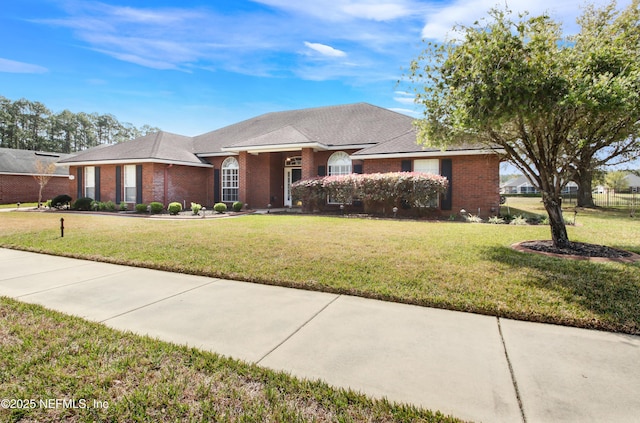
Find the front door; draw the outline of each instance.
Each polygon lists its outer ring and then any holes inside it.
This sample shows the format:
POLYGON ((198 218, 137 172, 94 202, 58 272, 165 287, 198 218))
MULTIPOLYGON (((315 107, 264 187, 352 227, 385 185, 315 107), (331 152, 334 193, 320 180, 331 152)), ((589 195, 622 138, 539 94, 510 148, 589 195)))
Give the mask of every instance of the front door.
POLYGON ((285 167, 284 183, 284 203, 285 207, 291 207, 293 204, 291 193, 291 185, 302 178, 302 171, 301 167, 285 167))

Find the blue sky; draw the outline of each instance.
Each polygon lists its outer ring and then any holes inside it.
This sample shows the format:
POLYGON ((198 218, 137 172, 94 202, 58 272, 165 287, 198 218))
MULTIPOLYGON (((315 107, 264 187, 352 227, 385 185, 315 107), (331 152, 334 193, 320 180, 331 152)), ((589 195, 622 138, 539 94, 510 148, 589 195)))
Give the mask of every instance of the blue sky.
MULTIPOLYGON (((330 105, 365 102, 417 116, 412 95, 399 88, 396 82, 423 47, 423 39, 442 40, 455 24, 470 24, 485 16, 489 9, 506 2, 495 0, 420 1, 416 0, 150 0, 128 1, 106 0, 21 0, 3 2, 0 18, 0 95, 15 100, 22 98, 42 102, 54 112, 61 111, 111 113, 121 121, 139 126, 146 124, 184 135, 196 135, 268 112, 330 105)), ((511 10, 551 14, 570 33, 576 30, 575 19, 584 3, 578 0, 508 1, 511 10)), ((594 0, 596 5, 609 3, 602 0, 594 0)))

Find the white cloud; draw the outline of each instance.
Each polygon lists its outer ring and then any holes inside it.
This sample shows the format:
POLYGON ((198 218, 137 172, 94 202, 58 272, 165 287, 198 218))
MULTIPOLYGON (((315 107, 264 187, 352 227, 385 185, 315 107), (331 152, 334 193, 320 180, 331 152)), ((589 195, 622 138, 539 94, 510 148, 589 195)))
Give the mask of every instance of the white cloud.
MULTIPOLYGON (((582 7, 585 3, 575 0, 539 0, 535 2, 528 0, 510 0, 506 2, 495 0, 456 0, 451 3, 443 5, 434 9, 425 16, 425 24, 422 31, 423 38, 441 40, 449 38, 455 33, 451 30, 457 25, 471 25, 476 21, 488 16, 489 9, 496 8, 504 10, 505 6, 515 14, 526 12, 533 16, 548 14, 555 20, 562 23, 564 31, 569 34, 574 33, 578 30, 576 19, 583 11, 582 7)), ((608 4, 610 0, 592 0, 593 4, 597 7, 608 4)), ((625 7, 629 0, 618 3, 619 8, 625 7)))
POLYGON ((0 58, 0 72, 13 73, 39 74, 48 72, 47 68, 37 65, 6 59, 0 58))
POLYGON ((324 56, 333 57, 344 57, 348 55, 343 51, 339 50, 327 45, 318 43, 313 43, 305 41, 304 44, 309 48, 317 52, 318 52, 324 56))
POLYGON ((384 1, 376 0, 317 0, 306 2, 302 2, 287 0, 252 0, 258 3, 264 4, 272 7, 296 13, 312 16, 319 19, 329 21, 337 21, 357 19, 380 21, 390 21, 415 14, 424 7, 420 3, 414 0, 388 0, 384 1))

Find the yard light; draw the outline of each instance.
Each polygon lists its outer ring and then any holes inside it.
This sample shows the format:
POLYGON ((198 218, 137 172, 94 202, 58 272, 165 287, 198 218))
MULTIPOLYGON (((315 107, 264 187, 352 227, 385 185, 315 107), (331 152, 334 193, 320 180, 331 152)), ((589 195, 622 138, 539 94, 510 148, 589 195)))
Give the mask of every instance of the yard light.
POLYGON ((345 208, 344 204, 340 204, 340 206, 341 214, 344 215, 344 208, 345 208))
POLYGON ((202 218, 204 218, 206 213, 206 207, 202 207, 202 218))
POLYGON ((396 218, 398 210, 398 207, 394 206, 392 210, 393 212, 394 218, 396 218))
POLYGON ((270 209, 272 208, 272 204, 270 203, 267 205, 268 213, 270 213, 270 209))

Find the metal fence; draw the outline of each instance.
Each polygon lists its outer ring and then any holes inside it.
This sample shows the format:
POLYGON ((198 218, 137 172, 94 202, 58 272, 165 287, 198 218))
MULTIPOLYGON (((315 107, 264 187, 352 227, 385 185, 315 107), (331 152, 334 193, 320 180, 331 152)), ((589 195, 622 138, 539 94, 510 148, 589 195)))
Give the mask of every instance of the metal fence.
POLYGON ((640 204, 640 194, 636 190, 622 192, 617 192, 609 191, 602 193, 592 193, 595 205, 602 207, 638 207, 640 204))

